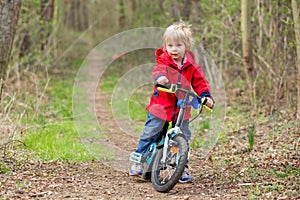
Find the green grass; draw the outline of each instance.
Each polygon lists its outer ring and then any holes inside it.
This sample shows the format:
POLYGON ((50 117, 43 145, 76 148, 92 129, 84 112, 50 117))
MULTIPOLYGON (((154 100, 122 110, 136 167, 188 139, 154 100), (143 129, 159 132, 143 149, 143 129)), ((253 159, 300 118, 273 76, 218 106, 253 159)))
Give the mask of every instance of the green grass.
MULTIPOLYGON (((22 136, 22 140, 26 146, 24 147, 36 153, 40 159, 47 160, 59 160, 82 161, 94 160, 93 156, 89 154, 85 145, 80 141, 80 137, 74 125, 72 109, 72 100, 73 82, 66 80, 54 80, 50 82, 46 92, 47 96, 47 101, 40 105, 38 114, 34 114, 34 110, 29 110, 27 117, 23 119, 23 123, 32 128, 31 128, 22 136)), ((87 137, 91 137, 100 138, 100 136, 89 132, 94 131, 93 127, 86 127, 87 137)))
POLYGON ((254 145, 255 128, 255 124, 253 124, 249 127, 247 135, 248 138, 249 150, 252 150, 254 145))
MULTIPOLYGON (((199 123, 195 129, 194 133, 192 133, 194 137, 193 138, 191 142, 191 147, 194 148, 199 148, 206 144, 207 141, 203 137, 206 132, 206 131, 210 130, 210 121, 207 119, 204 118, 200 120, 199 123)), ((191 122, 194 123, 198 123, 196 122, 191 122)), ((192 126, 193 124, 189 125, 192 126)))
POLYGON ((270 169, 269 172, 271 174, 277 178, 294 177, 298 177, 298 180, 300 180, 300 168, 298 167, 293 166, 289 165, 287 166, 286 167, 279 170, 274 169, 270 169))
POLYGON ((0 175, 2 173, 6 173, 10 172, 10 169, 6 167, 4 163, 0 162, 0 175))
MULTIPOLYGON (((136 89, 133 94, 128 98, 130 99, 113 99, 113 103, 114 109, 118 113, 114 113, 114 116, 120 119, 128 119, 128 117, 132 120, 136 122, 143 122, 146 118, 147 113, 146 109, 145 109, 149 101, 148 97, 149 98, 153 89, 148 86, 150 85, 146 85, 136 89)), ((114 75, 110 75, 103 79, 100 88, 103 91, 108 95, 112 95, 114 89, 116 85, 119 78, 118 77, 114 75)), ((143 127, 137 126, 139 127, 135 127, 135 130, 140 131, 143 127)))
POLYGON ((23 141, 26 145, 25 149, 26 148, 34 151, 38 155, 40 159, 45 160, 62 160, 83 161, 92 160, 93 158, 86 150, 85 146, 82 144, 78 138, 78 134, 74 128, 73 122, 69 121, 59 124, 49 124, 45 126, 32 131, 28 132, 23 139, 23 141))
POLYGON ((105 78, 104 79, 101 85, 100 84, 100 89, 104 92, 108 94, 111 94, 112 93, 114 88, 117 83, 117 82, 119 79, 119 77, 112 75, 109 76, 105 78))
POLYGON ((145 109, 149 101, 148 98, 151 94, 147 93, 144 92, 143 87, 142 87, 135 91, 135 92, 130 98, 128 102, 129 106, 129 112, 131 119, 135 120, 136 121, 144 121, 146 117, 147 113, 146 109, 145 109))

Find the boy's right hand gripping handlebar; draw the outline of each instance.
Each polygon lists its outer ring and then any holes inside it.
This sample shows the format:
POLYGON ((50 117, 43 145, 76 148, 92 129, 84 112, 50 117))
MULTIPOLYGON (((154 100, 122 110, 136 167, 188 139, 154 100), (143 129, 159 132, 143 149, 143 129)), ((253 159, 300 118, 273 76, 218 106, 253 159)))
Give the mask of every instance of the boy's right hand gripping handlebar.
MULTIPOLYGON (((174 93, 178 90, 185 91, 185 92, 189 90, 183 90, 185 89, 178 88, 177 84, 167 84, 163 85, 159 84, 156 82, 155 81, 154 86, 158 87, 157 88, 157 90, 170 93, 174 93)), ((197 98, 200 99, 201 103, 201 104, 207 111, 211 112, 213 111, 212 108, 211 108, 206 105, 207 99, 207 97, 202 97, 198 96, 195 92, 191 92, 191 94, 192 96, 197 98)))

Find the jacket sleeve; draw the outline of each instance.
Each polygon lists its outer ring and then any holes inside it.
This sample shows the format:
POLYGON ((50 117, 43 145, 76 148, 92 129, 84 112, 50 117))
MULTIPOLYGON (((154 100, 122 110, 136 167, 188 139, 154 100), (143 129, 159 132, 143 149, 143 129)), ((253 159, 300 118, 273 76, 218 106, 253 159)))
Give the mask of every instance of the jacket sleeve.
POLYGON ((164 76, 168 77, 167 76, 167 66, 164 62, 162 58, 158 57, 156 59, 156 65, 155 65, 153 70, 152 73, 153 80, 156 81, 159 77, 164 76))
POLYGON ((212 97, 210 93, 210 88, 209 83, 206 79, 204 75, 204 73, 201 66, 197 65, 194 65, 194 69, 193 71, 191 84, 194 90, 199 96, 204 97, 212 97))

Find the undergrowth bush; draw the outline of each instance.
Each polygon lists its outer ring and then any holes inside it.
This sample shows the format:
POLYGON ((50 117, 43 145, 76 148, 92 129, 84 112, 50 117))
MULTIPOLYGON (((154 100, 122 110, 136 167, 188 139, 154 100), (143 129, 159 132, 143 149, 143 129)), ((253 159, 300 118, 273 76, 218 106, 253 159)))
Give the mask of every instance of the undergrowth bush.
POLYGON ((73 87, 72 82, 64 80, 54 80, 49 83, 46 94, 48 97, 47 102, 39 108, 45 111, 32 119, 26 118, 26 123, 32 127, 23 135, 22 140, 26 146, 24 147, 37 153, 40 158, 44 160, 61 160, 84 161, 94 159, 86 150, 83 144, 81 143, 73 123, 72 114, 72 89, 73 87))

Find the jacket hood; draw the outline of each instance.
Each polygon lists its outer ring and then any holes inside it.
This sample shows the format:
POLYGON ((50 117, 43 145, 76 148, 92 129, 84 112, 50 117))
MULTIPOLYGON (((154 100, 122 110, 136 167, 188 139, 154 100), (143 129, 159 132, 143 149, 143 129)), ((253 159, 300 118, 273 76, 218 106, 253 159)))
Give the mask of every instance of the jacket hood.
POLYGON ((166 50, 162 47, 160 47, 160 48, 156 50, 155 54, 156 58, 156 61, 159 63, 163 61, 164 62, 172 63, 172 59, 171 58, 168 54, 166 50))

